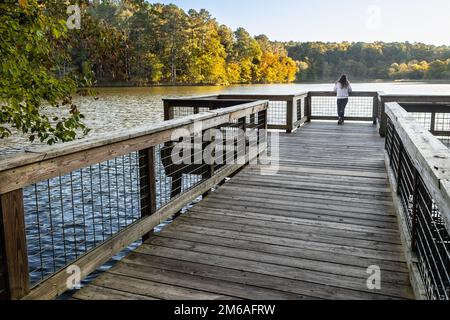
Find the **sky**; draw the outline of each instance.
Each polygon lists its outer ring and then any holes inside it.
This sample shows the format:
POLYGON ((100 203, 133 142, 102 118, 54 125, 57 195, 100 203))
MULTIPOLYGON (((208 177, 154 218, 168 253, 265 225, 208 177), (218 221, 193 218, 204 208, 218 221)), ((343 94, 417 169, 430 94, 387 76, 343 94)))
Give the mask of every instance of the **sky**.
POLYGON ((233 28, 244 27, 253 35, 266 34, 271 40, 286 41, 328 41, 332 42, 351 41, 363 41, 368 42, 379 41, 392 42, 399 41, 420 42, 439 45, 450 45, 450 0, 350 0, 343 1, 333 0, 168 0, 159 0, 160 3, 173 3, 186 10, 193 9, 207 9, 220 23, 225 24, 233 28))

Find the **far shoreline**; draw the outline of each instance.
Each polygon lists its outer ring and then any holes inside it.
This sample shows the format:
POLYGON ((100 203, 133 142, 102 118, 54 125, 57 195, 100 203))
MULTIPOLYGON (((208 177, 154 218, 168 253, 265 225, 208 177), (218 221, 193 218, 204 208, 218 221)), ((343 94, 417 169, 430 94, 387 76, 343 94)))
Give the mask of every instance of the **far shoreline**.
MULTIPOLYGON (((336 81, 332 79, 323 79, 325 80, 307 81, 299 81, 287 83, 256 83, 234 84, 222 85, 224 84, 169 84, 148 84, 142 85, 135 83, 125 83, 121 82, 119 83, 109 82, 101 83, 94 85, 89 88, 160 88, 183 87, 217 87, 244 86, 267 85, 273 85, 318 84, 332 83, 336 81)), ((393 83, 391 84, 400 83, 398 84, 405 83, 430 84, 450 84, 450 80, 424 80, 416 79, 418 80, 410 79, 392 80, 386 79, 356 79, 351 82, 356 83, 393 83)), ((88 88, 79 88, 81 90, 88 88)))

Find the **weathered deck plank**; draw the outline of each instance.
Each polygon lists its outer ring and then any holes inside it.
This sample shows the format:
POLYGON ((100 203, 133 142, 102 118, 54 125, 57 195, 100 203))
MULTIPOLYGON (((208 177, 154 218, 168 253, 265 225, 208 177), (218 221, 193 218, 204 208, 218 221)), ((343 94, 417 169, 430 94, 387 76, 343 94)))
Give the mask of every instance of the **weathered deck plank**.
POLYGON ((413 295, 402 249, 384 164, 383 141, 378 135, 375 127, 368 124, 349 124, 339 127, 332 123, 312 122, 294 134, 283 134, 280 139, 280 171, 274 176, 260 176, 258 166, 248 166, 231 180, 160 233, 155 235, 111 269, 75 295, 77 299, 321 299, 412 299, 413 295), (382 271, 382 289, 373 291, 367 288, 367 267, 378 265, 382 271))

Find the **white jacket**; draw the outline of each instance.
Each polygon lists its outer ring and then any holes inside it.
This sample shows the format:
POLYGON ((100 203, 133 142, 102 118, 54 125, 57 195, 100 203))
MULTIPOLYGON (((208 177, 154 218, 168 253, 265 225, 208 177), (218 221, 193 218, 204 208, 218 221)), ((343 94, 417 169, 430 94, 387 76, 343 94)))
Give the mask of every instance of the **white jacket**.
POLYGON ((342 84, 338 82, 335 85, 334 92, 338 93, 337 94, 337 98, 340 99, 347 99, 352 92, 353 92, 350 82, 349 85, 347 88, 343 88, 342 84))

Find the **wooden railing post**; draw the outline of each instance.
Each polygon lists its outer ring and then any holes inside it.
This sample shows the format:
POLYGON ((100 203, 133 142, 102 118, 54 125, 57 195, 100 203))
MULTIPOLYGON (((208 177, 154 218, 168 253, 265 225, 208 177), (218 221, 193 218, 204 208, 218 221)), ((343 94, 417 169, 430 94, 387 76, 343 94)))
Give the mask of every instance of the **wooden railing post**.
POLYGON ((29 293, 29 280, 28 259, 26 237, 25 221, 23 199, 23 190, 19 189, 2 195, 0 195, 1 220, 0 227, 2 251, 3 254, 0 260, 3 264, 1 267, 6 284, 4 285, 7 299, 16 300, 20 299, 29 293))
POLYGON ((373 99, 373 124, 376 125, 378 121, 379 111, 379 98, 378 94, 376 94, 373 99))
POLYGON ((246 117, 238 119, 238 126, 239 130, 236 145, 236 160, 238 164, 240 164, 246 162, 246 149, 247 145, 246 136, 246 117))
POLYGON ((209 177, 212 178, 215 174, 215 168, 217 159, 216 146, 217 148, 216 139, 216 133, 215 131, 213 135, 211 138, 211 142, 210 146, 212 151, 211 154, 211 162, 209 166, 209 177))
POLYGON ((287 127, 286 130, 287 133, 292 133, 292 132, 294 129, 294 124, 296 117, 294 117, 294 112, 295 108, 294 107, 294 103, 293 98, 287 101, 287 112, 286 117, 287 121, 286 126, 287 127))
POLYGON ((399 149, 399 155, 397 175, 397 188, 396 192, 398 196, 399 195, 401 194, 401 186, 400 182, 402 178, 403 168, 402 169, 403 161, 402 161, 404 149, 403 144, 400 144, 399 149))
POLYGON ((436 112, 432 112, 431 115, 431 121, 430 132, 434 135, 435 135, 436 129, 436 112))
POLYGON ((419 196, 418 192, 419 182, 419 174, 417 169, 414 169, 413 191, 413 199, 412 208, 411 225, 412 223, 411 232, 411 248, 412 252, 416 252, 417 250, 417 224, 418 226, 417 216, 418 196, 419 196))
POLYGON ((267 133, 269 126, 269 113, 267 108, 266 110, 262 111, 264 122, 263 120, 264 124, 264 128, 267 133))
POLYGON ((380 118, 379 121, 379 133, 381 137, 386 137, 386 133, 388 117, 387 116, 385 108, 386 108, 385 101, 383 98, 384 97, 381 97, 381 101, 379 107, 380 118))
MULTIPOLYGON (((139 157, 141 192, 141 207, 142 209, 141 216, 145 217, 153 215, 157 210, 156 182, 155 161, 155 148, 151 147, 140 152, 140 159, 139 157)), ((147 240, 151 234, 148 234, 143 236, 143 241, 147 240)))
POLYGON ((309 91, 308 94, 306 98, 305 99, 305 115, 307 118, 307 122, 311 122, 312 112, 312 99, 311 94, 309 91))
POLYGON ((168 121, 173 119, 172 108, 171 103, 170 105, 169 101, 164 100, 163 105, 164 103, 164 121, 168 121))
POLYGON ((269 137, 268 133, 269 123, 269 114, 268 109, 267 109, 263 111, 264 117, 264 141, 265 147, 266 151, 269 146, 269 137))
MULTIPOLYGON (((210 157, 211 155, 210 162, 211 163, 207 163, 208 167, 206 175, 207 178, 211 178, 215 175, 216 155, 216 134, 215 130, 212 130, 208 132, 211 134, 210 139, 210 143, 209 143, 203 144, 202 151, 203 152, 205 151, 209 144, 209 147, 211 152, 210 157)), ((211 192, 211 188, 209 190, 204 193, 203 193, 202 197, 205 198, 209 196, 211 192)), ((207 158, 203 159, 206 163, 207 158)))
POLYGON ((2 231, 3 229, 1 222, 1 218, 0 220, 0 272, 0 301, 3 301, 8 299, 9 292, 8 291, 8 286, 7 273, 6 260, 4 256, 4 250, 3 245, 4 243, 2 231))

